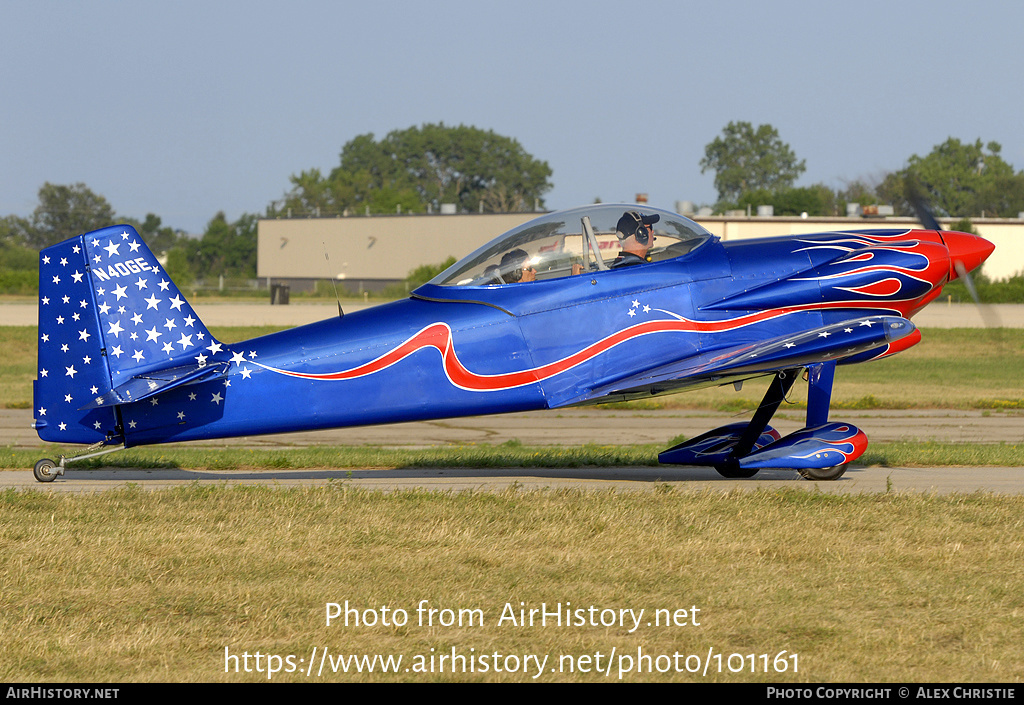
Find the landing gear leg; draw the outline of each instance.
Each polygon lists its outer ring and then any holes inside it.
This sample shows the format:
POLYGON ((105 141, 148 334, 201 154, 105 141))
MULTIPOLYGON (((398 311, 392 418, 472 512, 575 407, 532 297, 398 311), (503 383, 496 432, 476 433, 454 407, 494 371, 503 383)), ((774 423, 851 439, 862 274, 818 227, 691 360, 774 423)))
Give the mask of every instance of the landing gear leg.
POLYGON ((732 479, 753 477, 759 469, 744 469, 739 466, 739 460, 750 453, 795 381, 800 369, 781 370, 776 374, 755 414, 725 462, 715 465, 715 469, 724 477, 732 479))

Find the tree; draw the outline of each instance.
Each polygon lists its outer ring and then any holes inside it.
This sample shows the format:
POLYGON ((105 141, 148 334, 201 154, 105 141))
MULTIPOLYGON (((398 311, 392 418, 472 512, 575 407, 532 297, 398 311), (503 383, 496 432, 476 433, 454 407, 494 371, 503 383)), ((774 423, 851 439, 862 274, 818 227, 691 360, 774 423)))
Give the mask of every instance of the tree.
POLYGON ((907 178, 913 179, 920 186, 933 209, 952 217, 976 217, 983 213, 990 216, 1015 217, 1024 207, 1024 172, 1017 172, 1000 156, 1001 145, 995 141, 984 144, 979 138, 973 143, 961 143, 958 139, 951 137, 923 157, 912 155, 904 169, 888 175, 879 188, 879 195, 885 200, 892 203, 901 214, 912 215, 913 209, 908 202, 906 188, 907 178))
POLYGON ((28 234, 28 244, 38 249, 52 245, 68 238, 113 224, 116 219, 114 211, 105 198, 92 192, 83 182, 72 185, 57 185, 46 182, 39 190, 39 204, 32 215, 31 228, 28 234))
POLYGON ((280 214, 290 208, 295 213, 314 214, 364 213, 424 212, 430 209, 437 210, 442 203, 454 203, 465 211, 504 212, 533 210, 535 204, 543 204, 543 194, 550 190, 551 167, 527 154, 517 140, 473 127, 450 127, 440 123, 393 131, 378 142, 372 134, 359 135, 344 145, 340 155, 340 164, 325 179, 316 168, 291 178, 293 188, 282 205, 268 210, 269 214, 280 214))
POLYGON ((716 173, 715 184, 720 201, 737 201, 746 191, 762 189, 772 191, 792 187, 796 180, 806 169, 804 160, 798 161, 792 149, 779 138, 778 131, 769 124, 761 125, 755 129, 749 122, 730 122, 723 130, 723 135, 715 139, 705 147, 705 156, 700 162, 702 174, 711 169, 716 173))

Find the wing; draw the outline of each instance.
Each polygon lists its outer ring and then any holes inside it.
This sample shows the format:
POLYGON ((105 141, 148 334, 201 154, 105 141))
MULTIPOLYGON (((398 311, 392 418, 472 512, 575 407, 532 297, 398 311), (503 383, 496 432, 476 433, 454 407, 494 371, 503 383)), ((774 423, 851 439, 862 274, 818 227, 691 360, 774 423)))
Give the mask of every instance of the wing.
POLYGON ((552 408, 602 401, 623 400, 681 390, 686 388, 770 374, 780 370, 803 367, 811 364, 832 361, 838 362, 873 351, 883 351, 896 342, 918 334, 912 321, 896 316, 863 316, 773 339, 712 350, 632 375, 557 404, 552 408))

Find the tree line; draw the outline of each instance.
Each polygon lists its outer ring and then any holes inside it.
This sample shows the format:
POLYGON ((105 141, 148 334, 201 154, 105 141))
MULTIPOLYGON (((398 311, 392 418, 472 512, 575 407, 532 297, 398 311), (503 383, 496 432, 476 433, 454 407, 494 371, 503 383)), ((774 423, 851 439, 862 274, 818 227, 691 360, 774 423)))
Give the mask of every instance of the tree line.
POLYGON ((984 144, 980 138, 971 143, 951 137, 924 156, 912 155, 903 169, 888 173, 872 184, 859 178, 836 190, 822 183, 796 188, 795 181, 806 169, 805 161, 799 159, 771 125, 754 126, 745 122, 729 122, 721 135, 706 146, 705 156, 700 162, 702 173, 714 171, 718 200, 714 207, 716 212, 762 205, 773 205, 775 215, 798 215, 805 212, 813 216, 845 215, 846 203, 866 205, 892 204, 896 215, 914 216, 908 189, 916 187, 939 215, 960 218, 991 217, 1017 217, 1024 209, 1024 171, 1017 171, 1001 157, 1001 145, 993 140, 984 144))
MULTIPOLYGON (((28 219, 12 215, 0 218, 0 293, 34 293, 38 250, 76 235, 121 221, 133 225, 155 253, 166 257, 166 271, 183 286, 205 276, 255 278, 257 219, 267 218, 439 212, 444 204, 453 204, 458 212, 519 212, 545 209, 544 196, 552 187, 550 165, 526 152, 518 140, 474 127, 438 123, 392 131, 378 140, 372 133, 357 136, 342 146, 338 166, 325 175, 315 168, 290 176, 290 188, 281 198, 267 205, 262 215, 247 213, 230 223, 222 211, 210 220, 200 238, 166 226, 158 215, 149 213, 142 219, 117 214, 105 198, 81 183, 66 185, 46 183, 39 190, 37 207, 28 219)), ((886 174, 873 184, 857 179, 838 190, 821 183, 797 188, 796 183, 807 167, 773 126, 731 121, 707 146, 699 165, 703 173, 713 172, 718 198, 712 209, 718 212, 772 204, 775 215, 844 215, 846 203, 891 204, 898 215, 914 215, 907 190, 912 181, 940 215, 959 217, 1015 217, 1024 210, 1024 172, 1015 171, 1001 156, 998 142, 964 142, 951 137, 924 156, 912 155, 902 170, 886 174)))

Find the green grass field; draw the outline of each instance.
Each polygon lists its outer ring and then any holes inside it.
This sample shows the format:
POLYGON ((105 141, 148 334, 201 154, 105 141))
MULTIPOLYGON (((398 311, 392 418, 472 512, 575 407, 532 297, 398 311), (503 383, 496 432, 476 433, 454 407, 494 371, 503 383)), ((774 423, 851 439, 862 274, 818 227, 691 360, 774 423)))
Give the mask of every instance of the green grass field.
MULTIPOLYGON (((136 486, 93 495, 8 490, 0 494, 0 678, 7 682, 613 682, 622 681, 826 683, 1010 683, 1024 679, 1024 538, 1024 499, 1018 496, 894 494, 833 495, 802 488, 725 493, 659 486, 653 491, 370 492, 343 480, 310 489, 202 486, 147 492, 136 486), (518 624, 519 609, 569 609, 584 610, 579 624, 518 624), (375 624, 325 623, 329 604, 347 604, 375 624)), ((835 400, 841 407, 1018 409, 1024 406, 1024 331, 928 331, 916 348, 888 360, 838 370, 835 400)), ((225 468, 457 466, 466 467, 646 464, 653 460, 653 446, 534 448, 510 444, 406 450, 367 447, 260 450, 187 447, 138 449, 106 456, 98 464, 225 468)), ((862 461, 871 464, 1024 464, 1016 445, 872 444, 862 461)), ((0 328, 8 353, 0 369, 0 405, 29 407, 35 353, 34 328, 0 328)), ((710 389, 657 402, 716 409, 756 406, 760 386, 753 393, 710 389)), ((0 467, 30 468, 40 451, 0 450, 0 467)), ((213 332, 226 342, 247 339, 271 329, 226 329, 213 332)))
POLYGON ((794 490, 723 493, 680 491, 666 486, 657 492, 509 491, 498 493, 370 492, 340 484, 314 489, 191 487, 154 493, 132 488, 90 496, 9 491, 0 495, 0 556, 4 609, 0 611, 0 679, 9 682, 241 681, 256 682, 464 681, 705 682, 1014 682, 1024 678, 1023 497, 888 494, 841 496, 794 490), (402 656, 400 671, 341 672, 340 656, 402 656), (519 623, 520 608, 563 612, 568 602, 574 622, 519 623), (347 604, 360 618, 327 622, 328 603, 347 604), (501 663, 504 672, 469 671, 470 655, 501 663), (437 656, 463 655, 455 673, 437 656), (642 611, 640 620, 619 622, 620 610, 642 611), (267 674, 268 654, 279 657, 277 674, 267 674), (318 665, 325 648, 330 657, 323 672, 318 665), (548 659, 539 669, 529 656, 548 659))

